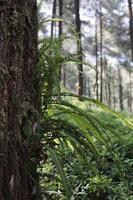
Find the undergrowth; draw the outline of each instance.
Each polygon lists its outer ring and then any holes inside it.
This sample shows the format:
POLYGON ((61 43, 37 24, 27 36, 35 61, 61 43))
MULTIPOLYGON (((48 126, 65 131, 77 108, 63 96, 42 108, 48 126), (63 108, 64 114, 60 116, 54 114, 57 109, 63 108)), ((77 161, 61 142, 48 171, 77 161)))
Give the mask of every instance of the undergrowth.
POLYGON ((39 41, 39 60, 38 71, 40 78, 40 85, 41 91, 40 96, 42 104, 42 120, 38 129, 38 134, 40 134, 42 143, 42 161, 38 170, 40 174, 40 182, 44 199, 63 200, 107 200, 113 200, 117 199, 124 200, 128 200, 133 199, 132 185, 133 187, 132 178, 133 177, 132 168, 133 162, 132 157, 133 153, 131 149, 132 144, 132 140, 128 141, 131 136, 133 125, 130 120, 119 113, 114 112, 105 105, 98 101, 84 97, 80 97, 74 94, 68 93, 62 93, 60 82, 60 68, 62 64, 68 64, 72 62, 77 63, 81 62, 78 57, 79 56, 67 54, 61 51, 61 45, 67 36, 60 38, 62 39, 52 38, 44 38, 39 41))

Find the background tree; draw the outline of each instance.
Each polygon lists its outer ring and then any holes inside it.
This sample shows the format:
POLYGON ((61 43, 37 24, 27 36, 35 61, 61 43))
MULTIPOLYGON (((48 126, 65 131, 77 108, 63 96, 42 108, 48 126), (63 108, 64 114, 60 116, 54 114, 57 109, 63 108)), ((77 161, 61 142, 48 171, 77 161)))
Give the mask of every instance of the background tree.
POLYGON ((118 65, 118 73, 119 87, 119 99, 120 109, 122 112, 124 108, 123 105, 123 92, 122 79, 120 67, 118 65))
POLYGON ((131 46, 130 44, 131 48, 131 52, 132 62, 133 60, 133 17, 132 4, 132 0, 128 0, 129 14, 129 26, 130 40, 131 46))
POLYGON ((96 65, 95 63, 96 67, 96 81, 95 86, 96 94, 96 98, 99 99, 99 86, 98 82, 99 74, 98 63, 99 65, 98 60, 98 12, 96 8, 95 13, 95 51, 96 65))
POLYGON ((80 12, 79 13, 80 6, 80 2, 79 0, 75 0, 75 17, 76 31, 78 35, 77 42, 77 54, 79 55, 79 59, 81 63, 82 64, 78 64, 78 83, 79 81, 78 89, 78 93, 81 97, 83 94, 83 63, 82 65, 83 60, 82 56, 83 56, 82 46, 81 37, 81 27, 80 12))
MULTIPOLYGON (((55 0, 53 0, 53 4, 52 13, 52 18, 56 17, 56 13, 57 1, 55 0)), ((55 22, 53 21, 51 21, 51 37, 53 37, 54 33, 54 24, 56 26, 55 22)))
POLYGON ((103 21, 102 6, 101 1, 99 1, 99 20, 100 34, 100 49, 99 47, 100 53, 100 100, 102 103, 103 99, 103 21))
MULTIPOLYGON (((62 18, 63 16, 63 0, 59 0, 59 17, 62 18)), ((58 26, 58 30, 59 28, 58 32, 58 36, 61 40, 61 36, 63 32, 62 22, 60 19, 58 26)), ((61 64, 59 71, 60 81, 62 77, 62 66, 61 64)), ((65 86, 65 84, 65 68, 63 72, 64 72, 63 74, 64 76, 63 75, 64 81, 63 80, 64 84, 65 86)), ((62 48, 62 44, 60 40, 60 50, 62 48)))

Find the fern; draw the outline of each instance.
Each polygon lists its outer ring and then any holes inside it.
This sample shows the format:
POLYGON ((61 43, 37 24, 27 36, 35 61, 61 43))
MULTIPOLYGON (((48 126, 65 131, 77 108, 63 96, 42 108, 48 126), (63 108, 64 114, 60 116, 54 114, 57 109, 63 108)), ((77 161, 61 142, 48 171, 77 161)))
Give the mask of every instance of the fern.
MULTIPOLYGON (((65 144, 70 143, 77 155, 79 155, 80 159, 87 163, 88 167, 90 165, 86 157, 85 151, 92 151, 98 166, 99 162, 100 151, 97 147, 97 142, 105 146, 110 153, 119 171, 121 177, 124 177, 122 170, 122 165, 119 157, 117 152, 112 148, 112 143, 111 139, 109 135, 111 131, 100 121, 89 113, 83 110, 69 102, 64 100, 66 96, 77 98, 92 104, 99 107, 104 110, 112 114, 124 122, 128 127, 133 128, 133 124, 127 120, 121 115, 113 111, 108 107, 102 103, 94 99, 89 99, 85 97, 80 97, 77 95, 70 93, 61 93, 60 80, 59 73, 61 64, 77 63, 77 64, 81 63, 79 57, 80 56, 70 54, 66 55, 65 53, 61 52, 61 44, 66 38, 65 33, 60 39, 56 38, 44 38, 39 41, 39 59, 38 70, 40 77, 41 98, 42 102, 42 109, 44 116, 44 121, 42 124, 43 132, 45 132, 44 136, 42 140, 46 142, 45 146, 49 151, 52 158, 56 165, 60 175, 66 194, 66 198, 70 200, 70 189, 65 176, 65 172, 63 170, 63 166, 61 162, 58 146, 55 142, 56 138, 60 143, 65 144), (51 135, 49 138, 49 131, 51 135)), ((40 26, 47 22, 52 21, 45 19, 41 21, 40 26)), ((64 19, 54 18, 53 21, 59 21, 64 19)), ((77 38, 77 34, 72 27, 73 33, 77 38)), ((86 63, 82 63, 87 65, 93 68, 93 67, 86 63)), ((67 148, 70 148, 69 144, 67 148)))

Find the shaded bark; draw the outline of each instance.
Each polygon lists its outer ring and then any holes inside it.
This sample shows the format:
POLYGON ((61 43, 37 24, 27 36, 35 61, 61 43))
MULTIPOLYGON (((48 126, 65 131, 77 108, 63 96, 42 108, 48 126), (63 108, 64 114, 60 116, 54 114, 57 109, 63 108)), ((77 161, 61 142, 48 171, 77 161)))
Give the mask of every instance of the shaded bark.
POLYGON ((86 85, 87 83, 86 90, 86 94, 90 99, 92 97, 91 84, 90 77, 86 77, 86 85))
POLYGON ((64 64, 63 69, 63 86, 66 87, 66 66, 64 64))
POLYGON ((108 87, 107 84, 108 82, 108 78, 107 67, 108 69, 107 64, 107 60, 105 56, 104 61, 103 69, 104 73, 104 82, 105 96, 105 101, 108 105, 109 104, 108 99, 108 87))
POLYGON ((117 107, 116 104, 116 95, 115 97, 116 91, 115 80, 113 76, 112 78, 112 83, 111 81, 112 85, 112 106, 115 111, 117 107))
POLYGON ((81 40, 81 23, 79 10, 80 4, 79 0, 75 0, 75 12, 76 18, 75 16, 76 31, 78 35, 77 42, 77 53, 79 56, 79 58, 81 62, 82 63, 78 65, 78 78, 79 84, 78 91, 78 95, 82 96, 83 94, 83 63, 82 65, 83 57, 82 45, 81 40))
POLYGON ((108 70, 108 66, 107 69, 107 79, 108 93, 108 104, 111 108, 112 104, 112 91, 111 87, 112 83, 111 72, 111 65, 108 70))
MULTIPOLYGON (((59 0, 59 17, 61 17, 62 19, 63 13, 63 0, 59 0)), ((59 37, 61 37, 62 33, 62 21, 59 21, 59 37)))
MULTIPOLYGON (((55 0, 53 0, 53 5, 52 14, 52 18, 55 18, 56 14, 56 7, 57 1, 55 0)), ((54 26, 55 22, 53 21, 51 21, 51 37, 53 37, 54 31, 54 26)))
POLYGON ((99 17, 100 23, 99 21, 100 31, 100 68, 101 66, 100 73, 100 100, 102 103, 103 99, 103 24, 102 9, 101 2, 99 2, 99 17))
POLYGON ((83 90, 83 94, 86 95, 87 87, 87 78, 84 74, 84 82, 83 86, 84 84, 83 90))
POLYGON ((96 75, 95 79, 96 77, 95 83, 96 97, 97 101, 99 97, 99 89, 98 80, 99 76, 98 67, 98 29, 97 31, 98 27, 98 20, 97 11, 96 9, 95 18, 95 51, 96 65, 96 75))
POLYGON ((33 140, 31 144, 29 140, 29 136, 26 136, 26 132, 24 128, 28 127, 27 131, 27 135, 29 134, 33 135, 35 125, 37 121, 38 111, 38 103, 36 86, 37 82, 35 79, 35 67, 37 63, 37 10, 36 1, 16 0, 7 0, 0 2, 0 200, 26 200, 37 199, 38 175, 37 177, 36 169, 38 161, 35 159, 33 172, 30 170, 29 165, 32 164, 31 158, 36 155, 38 147, 38 142, 33 140))
MULTIPOLYGON (((59 0, 59 17, 62 18, 63 16, 63 0, 59 0)), ((58 37, 61 39, 62 31, 63 31, 62 26, 62 21, 59 21, 59 26, 58 24, 59 28, 58 37)), ((60 65, 59 68, 59 78, 61 82, 61 73, 62 65, 60 65)), ((60 40, 60 50, 62 46, 62 41, 60 40)), ((65 73, 65 69, 64 72, 62 73, 65 73)), ((65 67, 65 66, 64 65, 64 67, 65 67)))
MULTIPOLYGON (((132 0, 128 0, 129 15, 129 29, 130 39, 131 53, 131 58, 133 62, 133 13, 132 4, 132 0)), ((129 82, 130 80, 129 87, 129 96, 128 103, 129 111, 132 112, 132 99, 131 86, 132 88, 131 83, 131 77, 132 75, 130 67, 129 68, 129 82)))
POLYGON ((128 0, 129 15, 129 26, 130 40, 131 52, 132 62, 133 60, 133 15, 132 4, 132 0, 128 0))
POLYGON ((120 109, 122 112, 124 108, 123 103, 123 93, 122 80, 121 71, 119 65, 118 67, 118 73, 119 87, 119 103, 120 109))
POLYGON ((129 82, 128 95, 128 108, 129 112, 132 112, 132 74, 130 66, 129 67, 129 82))

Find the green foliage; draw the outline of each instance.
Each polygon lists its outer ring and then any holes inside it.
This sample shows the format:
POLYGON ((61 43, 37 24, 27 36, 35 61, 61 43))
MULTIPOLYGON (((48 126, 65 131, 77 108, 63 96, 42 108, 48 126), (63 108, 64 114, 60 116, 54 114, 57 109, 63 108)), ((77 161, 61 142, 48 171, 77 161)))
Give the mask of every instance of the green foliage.
POLYGON ((60 175, 62 183, 64 187, 66 194, 66 199, 69 200, 71 195, 70 188, 68 186, 66 178, 64 173, 62 164, 60 158, 59 158, 54 150, 50 148, 49 150, 52 158, 54 161, 56 165, 60 175))
POLYGON ((118 199, 131 199, 133 195, 131 191, 132 184, 131 181, 132 175, 127 169, 127 164, 129 168, 132 166, 132 160, 127 155, 133 154, 125 148, 125 143, 121 140, 122 134, 116 133, 116 130, 122 126, 118 119, 125 123, 127 127, 123 126, 124 130, 133 128, 132 124, 129 120, 124 118, 121 114, 114 112, 101 102, 72 94, 65 93, 61 94, 60 81, 60 68, 62 64, 70 63, 72 62, 79 63, 78 57, 75 55, 67 55, 61 52, 61 44, 66 37, 62 37, 61 39, 53 38, 45 38, 39 41, 39 63, 38 68, 40 76, 41 98, 43 119, 40 124, 40 128, 37 133, 41 136, 43 148, 42 151, 42 162, 39 171, 41 177, 42 193, 46 199, 63 200, 68 199, 85 200, 118 199), (113 115, 106 114, 108 118, 114 116, 113 125, 105 123, 106 120, 102 118, 106 111, 113 115), (101 109, 105 112, 94 112, 96 105, 101 111, 101 109), (90 104, 93 104, 93 110, 90 109, 90 104), (113 126, 115 126, 115 131, 111 131, 113 126), (116 140, 118 144, 114 144, 116 140))
POLYGON ((23 133, 26 138, 30 137, 32 134, 32 124, 30 120, 26 120, 24 124, 23 122, 22 129, 23 133))
MULTIPOLYGON (((133 144, 127 144, 126 142, 122 141, 118 137, 116 142, 116 138, 113 134, 111 135, 112 141, 112 148, 115 149, 121 158, 122 165, 121 169, 124 174, 124 179, 120 179, 119 171, 112 157, 112 153, 103 145, 99 143, 95 140, 95 145, 99 152, 99 157, 96 157, 96 155, 88 149, 80 144, 79 143, 79 148, 82 153, 77 152, 77 149, 68 141, 65 142, 65 138, 61 140, 54 139, 55 143, 55 146, 58 150, 58 156, 63 164, 63 169, 66 176, 66 182, 70 183, 71 187, 72 194, 70 199, 82 200, 83 199, 87 200, 100 199, 107 199, 111 200, 120 199, 127 200, 132 199, 133 192, 132 191, 132 180, 133 176, 132 169, 133 162, 132 159, 133 153, 131 147, 133 144)), ((57 165, 51 160, 52 158, 48 157, 47 163, 42 166, 42 170, 47 171, 47 167, 50 166, 50 169, 48 173, 48 177, 45 173, 46 182, 42 177, 41 181, 43 184, 43 191, 49 194, 51 199, 65 199, 65 190, 61 187, 60 183, 60 179, 55 170, 57 165), (54 194, 58 191, 58 194, 54 194)), ((118 124, 116 119, 112 120, 112 124, 114 127, 116 122, 118 128, 114 129, 116 134, 122 136, 120 130, 122 125, 123 132, 128 128, 120 123, 118 124)), ((113 118, 110 115, 106 113, 95 112, 91 111, 93 116, 98 116, 105 124, 105 118, 103 118, 106 114, 106 118, 111 119, 113 118)), ((69 125, 69 132, 73 137, 75 131, 75 136, 79 137, 77 129, 72 129, 69 125)), ((63 128, 59 130, 63 133, 63 128)), ((131 131, 129 128, 130 133, 129 136, 130 138, 131 131)), ((42 174, 43 177, 43 171, 42 174)))
POLYGON ((43 103, 49 101, 54 94, 58 94, 59 97, 60 93, 60 68, 62 64, 75 63, 79 63, 80 61, 77 55, 67 55, 64 53, 63 55, 61 52, 61 44, 65 38, 63 37, 62 39, 52 38, 45 38, 41 40, 40 39, 39 48, 39 56, 40 54, 38 69, 39 69, 40 79, 41 89, 42 95, 44 99, 43 103))

